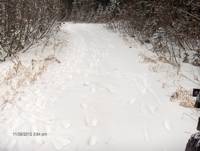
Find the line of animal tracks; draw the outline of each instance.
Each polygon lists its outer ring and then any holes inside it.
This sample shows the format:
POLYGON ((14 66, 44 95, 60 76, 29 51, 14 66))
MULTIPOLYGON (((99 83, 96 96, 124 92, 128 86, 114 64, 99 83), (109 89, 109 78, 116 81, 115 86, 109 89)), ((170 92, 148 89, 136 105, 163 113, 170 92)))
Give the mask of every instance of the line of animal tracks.
MULTIPOLYGON (((33 83, 23 88, 12 103, 5 106, 4 110, 1 111, 0 122, 0 151, 7 151, 86 151, 183 151, 185 147, 186 143, 197 122, 192 120, 185 114, 193 114, 190 109, 184 108, 176 104, 169 101, 169 96, 166 96, 165 92, 156 78, 148 69, 146 65, 140 63, 138 54, 145 49, 134 41, 130 46, 121 36, 105 28, 104 25, 65 23, 54 38, 58 41, 59 50, 55 51, 55 57, 60 61, 50 64, 43 74, 33 83), (18 132, 28 132, 42 134, 38 136, 17 136, 18 132)), ((43 52, 50 51, 45 49, 43 52)), ((36 50, 40 48, 32 48, 36 50)))

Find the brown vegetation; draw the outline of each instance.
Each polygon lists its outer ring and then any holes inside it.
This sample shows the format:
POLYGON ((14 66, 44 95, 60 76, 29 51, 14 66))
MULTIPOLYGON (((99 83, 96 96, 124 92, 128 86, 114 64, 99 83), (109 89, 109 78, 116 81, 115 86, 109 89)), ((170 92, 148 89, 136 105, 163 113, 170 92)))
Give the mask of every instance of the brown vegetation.
POLYGON ((170 100, 173 101, 179 102, 181 106, 187 107, 190 108, 194 107, 195 101, 193 97, 192 96, 191 91, 186 89, 182 87, 178 87, 180 88, 177 88, 176 92, 171 96, 170 100))

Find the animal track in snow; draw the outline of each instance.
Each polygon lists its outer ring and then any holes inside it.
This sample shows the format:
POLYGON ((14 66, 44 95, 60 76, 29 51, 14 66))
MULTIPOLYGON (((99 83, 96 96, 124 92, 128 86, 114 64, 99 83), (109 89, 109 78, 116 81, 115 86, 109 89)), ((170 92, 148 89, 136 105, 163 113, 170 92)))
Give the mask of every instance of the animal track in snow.
POLYGON ((91 92, 94 93, 96 92, 96 88, 95 87, 91 87, 91 92))
POLYGON ((157 106, 153 105, 151 105, 147 104, 147 105, 143 103, 141 103, 140 106, 140 112, 146 115, 151 115, 152 116, 156 114, 157 106))
POLYGON ((149 133, 146 127, 144 129, 144 138, 147 143, 148 141, 149 143, 150 139, 149 133))
POLYGON ((148 114, 149 111, 147 109, 145 104, 143 103, 141 103, 140 106, 140 112, 144 114, 148 114))
POLYGON ((172 130, 171 129, 171 125, 169 121, 167 120, 165 120, 163 124, 165 129, 168 131, 172 130))
POLYGON ((138 89, 138 91, 139 89, 141 93, 144 94, 146 93, 148 89, 149 89, 148 84, 146 80, 146 78, 143 78, 136 76, 133 80, 135 84, 138 89))
POLYGON ((92 127, 96 127, 98 124, 98 120, 94 118, 92 118, 86 117, 85 120, 86 125, 92 127))
POLYGON ((88 105, 84 103, 83 103, 80 105, 83 110, 87 110, 88 109, 88 105))
POLYGON ((97 137, 95 136, 91 136, 88 141, 88 145, 91 146, 93 146, 97 144, 97 137))
POLYGON ((80 106, 83 110, 84 111, 85 119, 84 118, 86 126, 91 127, 96 127, 97 126, 99 121, 95 118, 93 114, 94 114, 95 110, 94 110, 91 108, 85 103, 81 103, 80 106))
POLYGON ((63 121, 62 123, 63 127, 67 129, 71 127, 71 124, 66 122, 67 121, 63 121))
POLYGON ((71 143, 72 142, 68 139, 60 138, 55 138, 55 141, 53 143, 54 147, 58 150, 64 149, 63 148, 71 143))
POLYGON ((130 100, 129 103, 131 105, 135 103, 136 101, 136 99, 134 98, 130 100))
POLYGON ((157 107, 153 105, 148 105, 148 109, 151 114, 155 114, 156 112, 157 107))

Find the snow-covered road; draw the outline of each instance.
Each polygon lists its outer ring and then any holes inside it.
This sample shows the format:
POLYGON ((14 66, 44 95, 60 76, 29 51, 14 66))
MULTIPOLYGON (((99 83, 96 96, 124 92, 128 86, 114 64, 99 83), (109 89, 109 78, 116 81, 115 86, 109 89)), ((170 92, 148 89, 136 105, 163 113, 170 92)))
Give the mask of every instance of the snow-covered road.
POLYGON ((60 40, 60 50, 56 52, 56 58, 61 62, 49 65, 47 70, 35 83, 28 86, 16 97, 13 104, 9 104, 1 111, 0 118, 0 151, 7 151, 91 151, 183 151, 188 139, 195 129, 197 122, 189 117, 192 113, 191 109, 187 109, 169 101, 169 96, 166 96, 165 90, 151 72, 147 69, 146 65, 139 63, 139 59, 138 54, 144 49, 140 45, 135 43, 132 47, 120 36, 108 30, 101 25, 85 24, 72 24, 68 23, 63 25, 56 38, 60 40), (45 136, 16 136, 18 132, 32 132, 44 133, 45 136))

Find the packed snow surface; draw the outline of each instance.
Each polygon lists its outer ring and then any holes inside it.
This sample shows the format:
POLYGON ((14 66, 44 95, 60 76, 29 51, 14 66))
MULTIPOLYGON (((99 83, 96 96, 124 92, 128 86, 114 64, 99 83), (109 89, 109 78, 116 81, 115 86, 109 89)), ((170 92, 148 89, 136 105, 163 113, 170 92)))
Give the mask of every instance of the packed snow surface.
MULTIPOLYGON (((190 136, 195 130, 198 116, 197 111, 179 106, 177 103, 169 101, 170 93, 168 94, 166 89, 162 88, 160 81, 165 80, 165 77, 160 77, 149 70, 146 64, 139 63, 139 54, 148 50, 135 42, 129 43, 121 36, 107 29, 103 25, 85 24, 77 24, 67 23, 62 26, 60 31, 53 37, 56 42, 55 50, 49 46, 53 40, 49 42, 44 50, 40 51, 41 47, 37 46, 25 53, 20 55, 19 59, 25 64, 29 62, 30 57, 34 55, 39 58, 42 53, 44 55, 50 52, 53 52, 54 57, 45 58, 47 62, 38 61, 49 67, 41 66, 45 70, 43 73, 39 72, 41 68, 32 70, 25 75, 33 71, 37 72, 38 77, 37 80, 32 76, 32 82, 23 77, 24 83, 19 89, 15 96, 12 89, 8 91, 10 96, 14 96, 11 102, 4 103, 0 115, 0 150, 3 151, 112 151, 183 151, 190 136), (37 133, 41 136, 19 136, 19 132, 28 132, 32 134, 37 133), (55 60, 51 64, 50 60, 55 60)), ((17 75, 13 80, 12 84, 20 78, 26 70, 18 70, 23 73, 17 75)), ((0 67, 4 69, 13 62, 8 63, 2 63, 0 67)))

